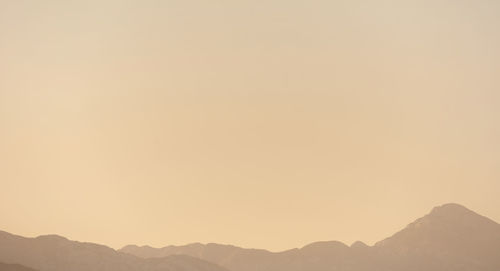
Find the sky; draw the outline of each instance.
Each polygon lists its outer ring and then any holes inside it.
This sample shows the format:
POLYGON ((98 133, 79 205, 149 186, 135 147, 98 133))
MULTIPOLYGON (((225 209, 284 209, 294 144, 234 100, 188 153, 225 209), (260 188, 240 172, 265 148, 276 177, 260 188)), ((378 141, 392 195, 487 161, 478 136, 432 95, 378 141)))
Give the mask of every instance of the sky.
POLYGON ((278 251, 302 246, 318 240, 338 240, 349 244, 357 240, 372 244, 389 236, 438 205, 455 201, 500 223, 500 49, 500 2, 487 0, 379 1, 301 1, 297 0, 239 1, 168 0, 118 1, 56 1, 0 0, 0 230, 26 236, 58 234, 74 240, 95 242, 118 248, 128 244, 161 246, 213 242, 278 251))

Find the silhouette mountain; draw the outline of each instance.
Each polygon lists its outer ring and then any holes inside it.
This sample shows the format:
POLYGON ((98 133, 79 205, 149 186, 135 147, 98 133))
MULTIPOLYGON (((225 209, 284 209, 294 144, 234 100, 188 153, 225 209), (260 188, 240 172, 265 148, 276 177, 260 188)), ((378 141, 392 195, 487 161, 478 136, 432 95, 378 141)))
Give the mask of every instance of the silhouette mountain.
POLYGON ((174 255, 161 258, 147 259, 140 258, 132 255, 116 251, 106 246, 90 243, 86 243, 71 241, 63 237, 55 235, 47 235, 34 238, 27 238, 0 231, 0 262, 20 264, 42 271, 118 271, 228 271, 223 268, 214 264, 195 258, 184 255, 174 255))
POLYGON ((427 215, 418 219, 394 235, 371 246, 358 241, 349 246, 337 241, 316 242, 297 249, 293 249, 281 252, 272 252, 260 249, 247 249, 229 245, 195 243, 184 246, 168 246, 163 248, 129 245, 117 251, 102 245, 72 241, 58 235, 47 235, 34 238, 27 238, 0 231, 0 261, 8 264, 0 264, 0 271, 33 271, 32 267, 38 271, 221 271, 394 271, 500 271, 500 228, 499 224, 458 204, 446 204, 435 208, 427 215))
POLYGON ((407 265, 418 266, 415 270, 500 270, 500 225, 494 221, 478 214, 460 205, 452 203, 436 207, 427 215, 410 224, 401 231, 386 239, 375 244, 374 246, 386 254, 390 254, 393 259, 399 259, 398 265, 409 266, 407 265))
POLYGON ((425 270, 430 271, 472 271, 487 271, 500 270, 500 228, 499 224, 460 205, 451 203, 436 207, 427 215, 410 224, 406 228, 390 237, 371 246, 358 241, 349 247, 342 243, 337 241, 313 243, 302 248, 275 253, 264 250, 247 249, 226 245, 211 244, 203 245, 198 243, 185 246, 170 246, 158 249, 146 246, 140 247, 133 245, 125 246, 120 251, 145 258, 184 254, 221 265, 232 271, 327 271, 331 270, 354 271, 386 271, 390 270, 407 271, 425 270))

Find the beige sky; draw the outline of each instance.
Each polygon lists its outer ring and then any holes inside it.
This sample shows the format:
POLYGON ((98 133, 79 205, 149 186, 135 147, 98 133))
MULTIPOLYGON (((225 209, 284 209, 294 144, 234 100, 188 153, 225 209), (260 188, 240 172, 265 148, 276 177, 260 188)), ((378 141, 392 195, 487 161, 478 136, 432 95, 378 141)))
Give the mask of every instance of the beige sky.
POLYGON ((300 1, 296 0, 250 1, 44 1, 0 0, 0 229, 25 236, 56 233, 72 239, 97 242, 117 248, 130 243, 158 246, 196 242, 215 242, 279 250, 301 246, 318 240, 364 241, 370 244, 390 235, 441 203, 457 202, 500 222, 500 34, 500 1, 300 1))

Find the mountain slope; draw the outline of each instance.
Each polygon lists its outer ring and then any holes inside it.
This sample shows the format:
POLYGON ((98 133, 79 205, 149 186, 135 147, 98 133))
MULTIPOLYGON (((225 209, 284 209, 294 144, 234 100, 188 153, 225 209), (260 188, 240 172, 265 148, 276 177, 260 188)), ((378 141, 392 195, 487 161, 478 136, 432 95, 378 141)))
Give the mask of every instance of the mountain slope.
POLYGON ((313 243, 302 248, 276 253, 263 250, 247 249, 232 246, 212 244, 193 244, 185 246, 171 246, 157 249, 149 247, 127 246, 119 251, 145 258, 182 254, 188 255, 216 263, 233 271, 309 271, 313 270, 322 271, 336 270, 349 271, 379 270, 414 271, 420 270, 433 271, 487 271, 500 270, 500 225, 492 220, 477 214, 458 204, 447 204, 435 208, 427 215, 413 222, 401 231, 371 247, 357 241, 350 247, 335 241, 313 243))
POLYGON ((91 243, 83 243, 69 240, 63 237, 52 235, 40 236, 36 238, 27 238, 10 234, 5 232, 0 232, 0 262, 4 262, 21 264, 42 271, 86 271, 90 270, 95 271, 182 271, 226 271, 225 269, 214 264, 193 257, 172 255, 167 257, 156 259, 144 259, 131 255, 118 252, 108 247, 91 243))
POLYGON ((375 245, 382 252, 390 254, 392 258, 400 259, 399 265, 411 265, 430 270, 500 270, 500 224, 476 213, 458 204, 446 204, 435 208, 427 215, 410 224, 401 231, 375 245))
POLYGON ((30 268, 17 264, 10 264, 0 263, 0 271, 37 271, 34 269, 30 268))

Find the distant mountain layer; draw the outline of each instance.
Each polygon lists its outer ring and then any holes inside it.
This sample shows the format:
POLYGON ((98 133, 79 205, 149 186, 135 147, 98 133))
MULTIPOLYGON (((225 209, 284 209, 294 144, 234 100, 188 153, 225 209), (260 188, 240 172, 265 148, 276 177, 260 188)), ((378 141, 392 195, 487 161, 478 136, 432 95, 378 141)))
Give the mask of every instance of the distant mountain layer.
MULTIPOLYGON (((91 243, 83 243, 69 240, 63 237, 52 235, 42 236, 35 238, 27 238, 10 234, 5 232, 0 232, 0 262, 13 263, 21 264, 39 271, 227 271, 226 269, 203 260, 185 255, 173 255, 160 258, 150 259, 144 259, 128 254, 116 251, 108 247, 91 243)), ((0 268, 1 271, 5 270, 0 268)))
POLYGON ((36 270, 17 264, 10 264, 0 263, 0 271, 36 271, 36 270))
MULTIPOLYGON (((500 225, 457 204, 447 204, 435 208, 427 215, 415 221, 396 234, 371 246, 356 241, 350 247, 338 241, 316 242, 299 249, 293 249, 276 253, 258 249, 245 249, 229 245, 209 244, 204 245, 199 243, 182 246, 169 246, 162 248, 127 246, 118 251, 102 245, 72 241, 56 235, 42 236, 35 238, 25 238, 0 231, 0 262, 20 264, 41 271, 235 271, 427 271, 500 271, 500 225)), ((11 271, 6 267, 0 266, 0 271, 11 271)), ((33 271, 25 268, 12 270, 33 271)))
POLYGON ((314 243, 299 249, 294 249, 277 253, 273 253, 265 250, 245 249, 228 245, 208 244, 192 244, 185 246, 169 246, 157 249, 146 246, 140 247, 133 245, 124 247, 120 251, 145 258, 160 257, 171 255, 188 255, 216 263, 233 271, 327 271, 331 270, 352 271, 376 270, 385 271, 393 270, 402 271, 424 270, 429 271, 500 271, 500 225, 493 221, 477 214, 458 204, 447 204, 435 208, 427 215, 410 224, 403 230, 373 246, 368 246, 361 242, 356 242, 350 247, 336 241, 314 243))

